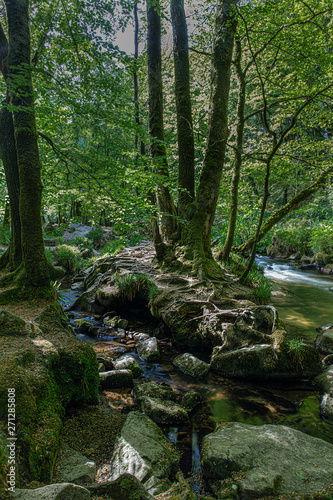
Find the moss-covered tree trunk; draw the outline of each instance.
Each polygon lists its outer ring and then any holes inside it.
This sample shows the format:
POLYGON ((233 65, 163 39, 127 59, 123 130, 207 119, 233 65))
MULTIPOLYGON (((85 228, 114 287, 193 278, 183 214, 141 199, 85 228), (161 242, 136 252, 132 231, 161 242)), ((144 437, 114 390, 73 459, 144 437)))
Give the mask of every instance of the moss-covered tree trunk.
POLYGON ((175 83, 175 91, 177 118, 178 152, 179 156, 178 171, 178 215, 181 220, 188 221, 193 210, 195 185, 194 180, 194 145, 191 102, 190 91, 190 74, 189 61, 188 38, 186 19, 183 0, 172 0, 170 5, 173 31, 173 40, 175 83))
POLYGON ((18 168, 12 115, 5 104, 0 111, 0 156, 3 163, 10 203, 11 223, 11 234, 10 243, 8 249, 0 258, 0 267, 13 270, 21 264, 22 259, 21 236, 21 226, 19 210, 19 195, 20 189, 18 168))
MULTIPOLYGON (((9 246, 0 259, 0 268, 6 268, 13 270, 20 265, 22 260, 21 237, 21 227, 19 211, 19 194, 20 188, 15 139, 12 113, 8 110, 9 98, 8 94, 2 106, 0 112, 0 155, 4 168, 7 186, 10 205, 11 221, 11 237, 9 246)), ((1 25, 0 26, 0 69, 6 84, 8 81, 8 43, 7 38, 1 25)))
POLYGON ((161 24, 159 11, 160 9, 158 0, 153 2, 148 1, 147 6, 147 19, 148 23, 147 44, 148 68, 149 106, 149 132, 151 139, 151 153, 154 165, 154 173, 156 177, 157 185, 157 202, 161 215, 161 227, 162 235, 168 240, 172 239, 177 228, 176 211, 169 187, 169 175, 165 144, 164 140, 163 107, 162 73, 161 62, 161 24))
POLYGON ((29 286, 49 286, 52 269, 46 258, 42 231, 41 214, 41 199, 42 195, 41 166, 37 141, 37 134, 34 107, 34 99, 30 61, 30 39, 28 5, 28 0, 5 0, 7 14, 9 51, 8 56, 8 74, 10 102, 13 109, 13 123, 20 185, 19 206, 20 217, 23 265, 19 276, 23 284, 29 286))
POLYGON ((187 245, 196 268, 204 274, 209 273, 207 266, 207 259, 212 259, 211 246, 211 232, 215 214, 225 156, 225 151, 228 134, 228 102, 230 82, 230 69, 237 22, 236 23, 235 6, 238 0, 219 0, 217 7, 215 35, 212 58, 211 93, 207 140, 207 146, 195 202, 195 211, 189 225, 187 240, 187 245))
POLYGON ((244 130, 244 123, 245 125, 244 115, 246 92, 246 84, 244 72, 242 71, 241 62, 242 52, 240 39, 237 39, 235 45, 235 58, 234 63, 238 85, 237 119, 236 134, 236 147, 233 172, 231 186, 231 191, 230 212, 227 236, 223 247, 221 251, 218 255, 218 260, 228 260, 232 246, 236 225, 238 201, 238 191, 242 161, 244 130))

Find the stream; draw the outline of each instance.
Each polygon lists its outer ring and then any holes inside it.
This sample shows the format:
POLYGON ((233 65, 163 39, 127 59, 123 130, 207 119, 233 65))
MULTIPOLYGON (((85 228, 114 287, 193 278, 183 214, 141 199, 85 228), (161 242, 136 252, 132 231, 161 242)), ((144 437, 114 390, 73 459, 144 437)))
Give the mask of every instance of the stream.
MULTIPOLYGON (((195 479, 200 469, 200 459, 199 446, 203 437, 214 430, 216 423, 236 421, 254 425, 271 424, 285 425, 333 443, 333 423, 320 416, 320 408, 321 395, 312 383, 299 381, 274 383, 270 382, 255 383, 229 379, 211 373, 203 380, 193 378, 184 374, 172 365, 172 359, 181 352, 166 339, 160 340, 161 358, 160 363, 147 363, 140 360, 135 350, 135 334, 151 332, 157 326, 149 324, 149 319, 129 318, 129 328, 127 337, 120 333, 95 337, 78 334, 78 338, 93 345, 97 352, 115 357, 124 353, 133 353, 144 372, 136 382, 145 381, 166 382, 173 388, 185 393, 190 390, 195 390, 203 396, 204 401, 187 426, 164 428, 165 431, 182 452, 181 467, 184 473, 190 475, 194 492, 199 490, 200 481, 195 479)), ((280 317, 284 322, 291 338, 302 338, 309 343, 313 343, 317 332, 314 328, 333 322, 332 300, 333 296, 333 279, 315 271, 307 272, 293 269, 292 265, 275 261, 267 257, 257 257, 257 264, 264 267, 265 276, 279 285, 279 292, 270 301, 277 309, 280 317)), ((110 408, 125 407, 133 402, 129 390, 113 390, 114 394, 110 401, 110 408)), ((63 307, 68 310, 80 292, 72 291, 63 292, 63 307)), ((101 319, 91 316, 89 318, 93 324, 102 326, 101 319)), ((72 318, 88 317, 78 313, 72 313, 72 318)), ((202 353, 192 353, 207 361, 202 353)))

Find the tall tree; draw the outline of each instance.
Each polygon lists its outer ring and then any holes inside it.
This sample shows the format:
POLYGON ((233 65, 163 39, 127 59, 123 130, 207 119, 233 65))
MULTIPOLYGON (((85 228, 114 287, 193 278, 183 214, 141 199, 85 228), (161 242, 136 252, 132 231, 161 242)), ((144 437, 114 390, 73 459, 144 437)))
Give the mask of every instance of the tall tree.
POLYGON ((211 247, 211 234, 219 192, 228 135, 228 103, 232 54, 237 23, 235 6, 238 0, 219 0, 217 6, 215 32, 212 59, 210 108, 208 122, 207 143, 205 155, 196 196, 194 213, 188 227, 187 244, 189 254, 193 260, 195 269, 203 275, 209 275, 211 271, 212 256, 211 247))
POLYGON ((173 46, 174 60, 175 82, 175 93, 177 116, 178 153, 179 157, 178 166, 178 217, 186 221, 190 219, 193 209, 195 193, 194 158, 194 145, 190 87, 190 79, 189 56, 187 25, 183 0, 171 0, 170 6, 173 31, 173 46))
POLYGON ((147 45, 148 69, 149 103, 149 131, 151 139, 151 153, 153 160, 154 167, 153 171, 157 180, 157 202, 161 215, 162 224, 161 225, 162 234, 167 240, 171 240, 176 231, 177 227, 176 211, 173 199, 170 192, 170 187, 166 148, 164 140, 163 107, 162 71, 161 48, 161 30, 160 9, 159 0, 152 2, 148 0, 147 5, 147 18, 148 22, 147 45))
POLYGON ((41 199, 42 193, 41 166, 37 141, 37 133, 34 108, 34 97, 31 72, 29 15, 29 5, 28 0, 5 0, 8 24, 8 76, 7 80, 10 110, 12 111, 14 137, 19 177, 19 211, 21 226, 22 262, 15 272, 15 279, 20 281, 21 285, 34 287, 49 286, 50 279, 60 274, 50 264, 46 258, 42 231, 41 216, 41 199))

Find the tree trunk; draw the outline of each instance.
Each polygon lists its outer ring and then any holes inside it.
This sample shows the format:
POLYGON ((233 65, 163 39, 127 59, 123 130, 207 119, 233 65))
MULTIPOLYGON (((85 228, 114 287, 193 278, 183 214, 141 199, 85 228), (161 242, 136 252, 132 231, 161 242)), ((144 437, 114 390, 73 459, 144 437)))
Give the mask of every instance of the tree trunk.
POLYGON ((42 231, 41 214, 41 199, 42 193, 41 168, 37 140, 37 134, 34 107, 34 100, 30 64, 30 39, 28 5, 28 0, 6 0, 9 40, 8 69, 8 75, 10 83, 9 90, 13 112, 13 120, 20 186, 19 205, 21 225, 21 231, 23 266, 20 277, 25 285, 32 286, 49 286, 50 278, 52 269, 46 258, 42 231))
POLYGON ((188 38, 186 19, 183 0, 171 0, 171 14, 173 30, 173 43, 175 75, 175 91, 177 118, 178 152, 179 156, 178 177, 178 215, 181 220, 189 221, 193 209, 194 195, 195 186, 194 183, 194 145, 191 102, 190 91, 190 80, 188 38))
MULTIPOLYGON (((300 203, 304 201, 317 191, 321 187, 323 186, 328 175, 333 171, 333 167, 330 167, 325 170, 322 173, 315 182, 306 188, 299 192, 299 193, 289 200, 289 202, 279 209, 268 218, 261 228, 258 237, 258 242, 266 235, 271 228, 279 222, 289 213, 298 207, 300 203)), ((254 241, 254 235, 241 245, 234 248, 234 251, 238 253, 245 254, 252 248, 254 241)))
MULTIPOLYGON (((19 211, 19 194, 20 188, 16 149, 12 113, 8 111, 9 97, 7 94, 7 98, 0 111, 0 157, 3 163, 10 205, 11 219, 11 237, 9 247, 0 258, 0 268, 6 268, 12 270, 19 266, 22 260, 21 235, 21 227, 19 211)), ((6 83, 8 76, 8 66, 7 62, 8 52, 8 40, 0 23, 0 69, 6 83)))
POLYGON ((0 257, 0 267, 13 270, 21 264, 22 258, 21 235, 21 225, 19 209, 19 198, 20 188, 18 167, 12 115, 4 104, 0 112, 0 155, 4 167, 10 205, 11 219, 11 237, 9 247, 5 253, 0 257))
POLYGON ((161 28, 159 11, 160 9, 158 0, 152 4, 147 2, 148 37, 147 42, 148 70, 149 104, 149 131, 151 139, 151 153, 154 165, 154 171, 157 181, 157 201, 158 207, 161 213, 161 225, 162 235, 168 240, 172 239, 177 227, 176 211, 172 197, 169 188, 169 174, 164 137, 163 114, 162 70, 161 72, 161 28))
POLYGON ((237 116, 236 139, 236 148, 233 173, 231 188, 230 214, 227 237, 222 250, 217 256, 218 260, 223 260, 228 261, 233 242, 237 218, 238 198, 238 191, 242 161, 244 130, 244 115, 246 92, 246 85, 245 76, 241 66, 241 59, 242 55, 240 39, 237 39, 235 45, 235 66, 237 79, 239 87, 238 90, 237 116))
POLYGON ((226 144, 228 136, 228 127, 227 123, 228 111, 228 101, 230 82, 230 68, 237 22, 235 14, 235 6, 238 0, 219 0, 217 7, 217 12, 212 62, 211 96, 207 138, 207 147, 197 192, 194 215, 189 224, 188 241, 188 246, 194 262, 194 267, 200 270, 205 274, 205 259, 212 259, 211 246, 211 232, 214 219, 224 162, 226 144))

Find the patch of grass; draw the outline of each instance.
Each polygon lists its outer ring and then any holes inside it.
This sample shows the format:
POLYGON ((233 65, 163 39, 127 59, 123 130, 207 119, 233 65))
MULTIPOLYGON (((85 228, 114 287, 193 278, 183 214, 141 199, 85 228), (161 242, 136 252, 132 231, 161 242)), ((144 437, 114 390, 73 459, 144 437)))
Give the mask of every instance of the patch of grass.
POLYGON ((111 256, 114 255, 124 248, 125 248, 126 244, 125 245, 125 240, 122 236, 121 238, 109 241, 100 251, 101 255, 105 255, 107 254, 111 256))
POLYGON ((83 264, 79 248, 73 245, 59 245, 53 252, 54 263, 59 266, 61 266, 65 268, 68 273, 72 272, 81 268, 83 264))
POLYGON ((156 285, 148 276, 144 274, 139 273, 137 274, 115 275, 114 279, 119 291, 118 292, 119 298, 124 301, 127 300, 131 302, 138 296, 144 299, 150 300, 154 298, 158 290, 156 285))

